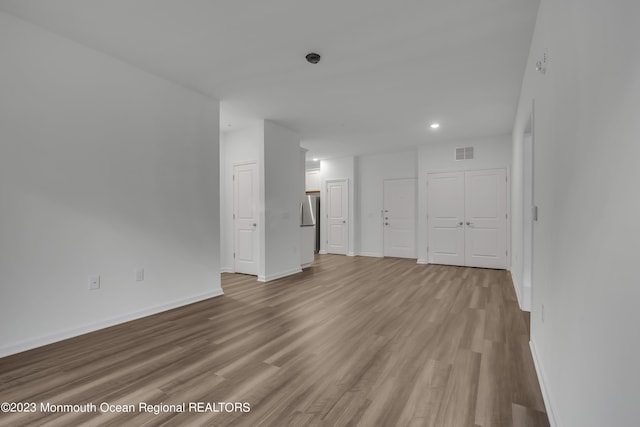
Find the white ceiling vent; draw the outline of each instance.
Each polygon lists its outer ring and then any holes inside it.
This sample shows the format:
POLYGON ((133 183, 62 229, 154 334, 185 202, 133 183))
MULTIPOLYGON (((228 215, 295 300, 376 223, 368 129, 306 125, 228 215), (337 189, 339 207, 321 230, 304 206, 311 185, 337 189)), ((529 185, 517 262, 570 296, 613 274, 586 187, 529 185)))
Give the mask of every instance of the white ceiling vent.
POLYGON ((472 147, 460 147, 455 149, 455 159, 456 161, 463 160, 469 160, 474 158, 474 148, 472 147))
POLYGON ((472 147, 465 147, 465 158, 466 160, 473 159, 474 157, 474 148, 472 147))

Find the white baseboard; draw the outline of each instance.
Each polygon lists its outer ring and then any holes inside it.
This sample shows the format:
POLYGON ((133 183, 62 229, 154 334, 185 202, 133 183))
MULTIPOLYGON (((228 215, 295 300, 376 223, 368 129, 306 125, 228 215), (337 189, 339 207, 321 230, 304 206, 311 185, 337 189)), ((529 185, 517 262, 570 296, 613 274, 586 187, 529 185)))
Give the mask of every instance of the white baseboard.
POLYGON ((423 259, 419 258, 418 260, 417 258, 417 264, 421 264, 425 265, 429 264, 427 259, 423 259))
POLYGON ((558 425, 556 421, 547 386, 546 376, 542 367, 541 361, 539 359, 534 342, 530 339, 529 344, 536 372, 540 386, 550 426, 551 427, 557 427, 558 425))
POLYGON ((531 295, 532 291, 530 285, 529 287, 525 285, 523 288, 523 304, 522 309, 525 311, 531 312, 532 303, 531 302, 531 295))
POLYGON ((521 310, 525 311, 524 306, 519 284, 517 281, 516 277, 513 273, 513 272, 509 271, 514 290, 515 290, 516 295, 519 307, 521 310))
POLYGON ((221 267, 220 270, 221 273, 234 273, 233 269, 230 267, 221 267))
POLYGON ((376 252, 361 251, 357 253, 357 256, 374 257, 380 258, 384 257, 382 253, 376 252))
POLYGON ((291 270, 278 273, 269 275, 259 275, 258 277, 258 281, 263 282, 267 282, 288 276, 302 272, 302 268, 297 268, 291 270))
POLYGON ((347 252, 347 253, 346 255, 351 257, 355 256, 355 253, 353 252, 347 252))
POLYGON ((319 254, 327 254, 327 251, 325 250, 321 250, 320 249, 319 254))
POLYGON ((147 308, 139 311, 115 317, 98 322, 88 324, 75 328, 65 330, 52 334, 24 341, 6 346, 0 347, 0 357, 4 357, 43 346, 116 325, 166 311, 183 306, 207 299, 223 295, 223 289, 219 289, 203 294, 194 296, 164 304, 147 308))
POLYGON ((310 263, 306 263, 301 265, 301 269, 304 269, 309 267, 314 263, 312 262, 308 262, 310 263))
POLYGON ((522 290, 516 278, 510 270, 510 272, 512 281, 516 295, 519 307, 523 311, 531 312, 531 288, 524 286, 522 290))

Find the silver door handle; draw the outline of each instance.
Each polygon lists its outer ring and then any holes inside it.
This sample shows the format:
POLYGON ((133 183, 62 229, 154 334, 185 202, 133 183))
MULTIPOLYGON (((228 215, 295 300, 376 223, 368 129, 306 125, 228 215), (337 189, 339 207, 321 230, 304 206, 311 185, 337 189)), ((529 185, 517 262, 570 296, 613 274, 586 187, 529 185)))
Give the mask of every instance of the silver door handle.
POLYGON ((341 221, 344 223, 346 223, 346 220, 341 221))
POLYGON ((462 221, 458 223, 457 228, 462 227, 464 225, 462 221))
POLYGON ((257 227, 257 224, 255 223, 252 224, 253 227, 257 227))
POLYGON ((473 223, 468 221, 466 223, 467 226, 472 227, 473 227, 473 223))

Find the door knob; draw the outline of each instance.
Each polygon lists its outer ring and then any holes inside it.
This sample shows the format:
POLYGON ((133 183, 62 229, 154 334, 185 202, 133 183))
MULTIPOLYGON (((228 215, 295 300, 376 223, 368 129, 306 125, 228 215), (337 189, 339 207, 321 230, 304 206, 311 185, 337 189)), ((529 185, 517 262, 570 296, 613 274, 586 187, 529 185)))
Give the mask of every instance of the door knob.
POLYGON ((458 224, 458 227, 462 227, 463 226, 463 222, 461 220, 458 224))
POLYGON ((472 227, 473 225, 473 223, 468 221, 467 220, 466 225, 472 227))
POLYGON ((388 226, 390 224, 387 222, 385 222, 385 226, 388 226))
POLYGON ((253 227, 257 227, 257 224, 255 223, 252 224, 253 227))
POLYGON ((388 217, 385 217, 385 220, 388 220, 388 217))
POLYGON ((346 223, 346 220, 341 221, 344 223, 346 223))

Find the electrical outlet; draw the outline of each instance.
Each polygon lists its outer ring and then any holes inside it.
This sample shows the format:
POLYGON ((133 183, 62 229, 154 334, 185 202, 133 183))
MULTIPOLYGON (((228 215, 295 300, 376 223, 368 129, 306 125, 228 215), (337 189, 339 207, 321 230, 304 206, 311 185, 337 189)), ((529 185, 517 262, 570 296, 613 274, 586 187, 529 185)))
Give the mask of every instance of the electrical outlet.
POLYGON ((100 289, 100 276, 98 275, 91 275, 93 276, 89 276, 88 283, 88 289, 91 290, 96 290, 100 289))
POLYGON ((137 270, 136 271, 136 281, 139 282, 144 281, 144 270, 145 269, 141 268, 137 270))
POLYGON ((541 320, 543 324, 545 320, 545 308, 543 303, 541 306, 541 320))

